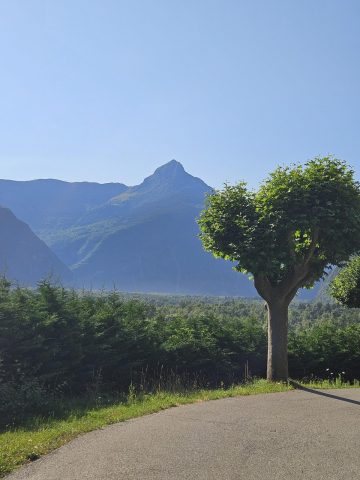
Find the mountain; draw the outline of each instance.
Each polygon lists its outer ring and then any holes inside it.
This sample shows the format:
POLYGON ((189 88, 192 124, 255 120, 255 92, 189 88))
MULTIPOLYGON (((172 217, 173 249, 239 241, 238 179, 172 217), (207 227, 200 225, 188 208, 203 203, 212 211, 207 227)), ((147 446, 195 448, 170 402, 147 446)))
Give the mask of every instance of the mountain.
POLYGON ((17 217, 28 223, 36 233, 42 235, 60 228, 70 227, 75 222, 93 208, 105 202, 112 197, 118 195, 128 188, 124 184, 114 183, 102 184, 87 182, 77 182, 73 183, 50 179, 41 180, 23 181, 0 180, 0 205, 8 206, 17 217))
POLYGON ((325 303, 335 303, 335 299, 330 295, 329 288, 330 284, 334 278, 338 275, 341 270, 341 267, 335 267, 330 271, 329 270, 328 274, 320 284, 319 282, 319 287, 316 292, 315 291, 316 295, 314 298, 316 302, 325 303))
MULTIPOLYGON (((157 169, 139 185, 128 187, 121 183, 102 184, 81 182, 71 183, 55 180, 38 180, 26 182, 0 180, 0 202, 12 209, 17 216, 29 224, 35 232, 73 272, 76 285, 80 287, 115 288, 125 291, 153 292, 185 294, 230 295, 253 297, 257 295, 252 282, 244 275, 234 272, 230 263, 219 259, 204 251, 198 236, 199 230, 196 220, 204 206, 205 197, 213 190, 200 179, 187 173, 179 162, 172 160, 157 169)), ((305 294, 313 298, 316 292, 310 291, 305 294)))
POLYGON ((7 208, 0 207, 0 274, 4 274, 9 279, 18 281, 20 284, 31 285, 44 278, 50 275, 55 279, 58 279, 66 282, 72 280, 72 275, 70 271, 56 256, 32 231, 27 224, 21 221, 7 208))
POLYGON ((227 262, 214 259, 211 254, 204 252, 198 236, 199 230, 196 222, 196 218, 204 206, 205 195, 213 190, 201 180, 187 173, 179 162, 173 160, 158 169, 139 185, 127 189, 82 216, 72 228, 58 231, 56 237, 49 238, 49 243, 56 253, 70 265, 77 279, 78 285, 109 288, 114 286, 120 290, 133 291, 197 294, 232 295, 254 296, 255 292, 251 283, 246 277, 235 273, 227 262))

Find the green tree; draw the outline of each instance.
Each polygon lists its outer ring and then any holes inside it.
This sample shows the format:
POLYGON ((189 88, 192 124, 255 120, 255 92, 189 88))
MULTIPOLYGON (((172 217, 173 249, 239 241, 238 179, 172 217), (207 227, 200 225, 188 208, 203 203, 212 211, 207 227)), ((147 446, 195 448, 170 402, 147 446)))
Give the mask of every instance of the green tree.
POLYGON ((244 182, 233 186, 226 185, 223 190, 214 192, 207 200, 207 208, 200 214, 199 223, 201 231, 200 237, 205 249, 220 257, 237 263, 235 269, 252 275, 257 292, 266 301, 268 314, 268 351, 267 380, 286 380, 288 376, 287 339, 288 335, 288 307, 300 287, 310 288, 318 280, 324 277, 331 266, 340 265, 360 249, 360 184, 354 180, 354 173, 345 162, 329 157, 312 159, 304 165, 277 168, 264 182, 256 192, 248 190, 244 182))
POLYGON ((360 257, 358 256, 349 261, 348 263, 335 277, 329 285, 329 291, 331 295, 338 303, 351 308, 360 308, 360 257))

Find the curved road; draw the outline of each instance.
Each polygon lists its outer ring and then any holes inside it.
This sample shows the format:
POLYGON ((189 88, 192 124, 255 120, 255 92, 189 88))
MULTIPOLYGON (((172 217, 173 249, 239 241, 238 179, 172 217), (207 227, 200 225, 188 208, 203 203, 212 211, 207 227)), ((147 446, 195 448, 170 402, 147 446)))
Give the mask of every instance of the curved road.
POLYGON ((84 435, 8 477, 9 480, 186 480, 266 480, 356 480, 360 479, 360 389, 321 391, 299 390, 282 393, 223 399, 174 408, 159 413, 117 424, 84 435))

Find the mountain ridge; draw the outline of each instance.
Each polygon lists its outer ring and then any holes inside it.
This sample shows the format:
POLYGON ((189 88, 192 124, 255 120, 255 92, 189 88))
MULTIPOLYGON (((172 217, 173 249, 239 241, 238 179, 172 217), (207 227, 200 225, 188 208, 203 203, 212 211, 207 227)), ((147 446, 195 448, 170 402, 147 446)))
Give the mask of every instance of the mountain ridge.
POLYGON ((7 201, 7 206, 20 216, 73 272, 77 287, 111 288, 115 286, 125 291, 131 291, 207 295, 230 295, 250 297, 258 296, 252 283, 244 275, 233 271, 231 263, 215 258, 204 250, 198 237, 199 231, 196 219, 205 205, 205 197, 214 190, 202 180, 188 173, 180 162, 173 159, 158 168, 138 185, 128 187, 124 183, 68 182, 54 180, 12 181, 0 181, 0 202, 7 201), (34 185, 42 187, 32 192, 34 185))
POLYGON ((62 263, 43 241, 38 238, 27 224, 16 217, 10 209, 0 205, 0 228, 2 233, 0 237, 0 274, 5 276, 11 280, 19 282, 20 284, 31 285, 44 278, 50 276, 56 280, 68 282, 72 281, 72 274, 68 268, 62 263))

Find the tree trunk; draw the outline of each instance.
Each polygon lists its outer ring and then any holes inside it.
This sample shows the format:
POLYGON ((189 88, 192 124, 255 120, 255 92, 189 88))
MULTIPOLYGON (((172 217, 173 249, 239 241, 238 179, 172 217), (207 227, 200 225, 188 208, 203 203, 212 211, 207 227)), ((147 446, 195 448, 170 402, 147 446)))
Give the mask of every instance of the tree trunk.
POLYGON ((287 350, 288 344, 288 303, 282 300, 267 301, 268 319, 268 349, 267 372, 267 381, 288 381, 288 354, 287 350))

